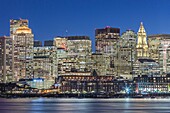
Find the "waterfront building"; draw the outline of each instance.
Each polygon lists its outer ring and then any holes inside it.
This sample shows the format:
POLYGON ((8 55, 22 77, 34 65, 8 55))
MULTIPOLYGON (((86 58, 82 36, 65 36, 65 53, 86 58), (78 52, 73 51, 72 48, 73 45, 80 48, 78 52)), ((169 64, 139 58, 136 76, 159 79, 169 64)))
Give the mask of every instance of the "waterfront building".
POLYGON ((137 36, 135 32, 131 30, 127 30, 126 32, 122 33, 121 37, 118 44, 119 48, 118 46, 118 57, 116 61, 118 62, 116 62, 117 68, 117 72, 118 70, 119 75, 129 79, 132 79, 133 73, 133 65, 136 60, 136 38, 137 36))
POLYGON ((29 78, 33 77, 33 45, 34 35, 32 34, 32 30, 26 26, 20 26, 13 35, 14 43, 14 74, 15 80, 18 80, 22 78, 29 78))
MULTIPOLYGON (((54 80, 50 79, 38 78, 32 78, 30 79, 21 79, 18 81, 18 85, 19 83, 21 87, 21 85, 26 86, 27 85, 32 88, 35 88, 37 91, 37 93, 39 89, 50 89, 54 84, 54 80)), ((21 93, 23 93, 22 91, 21 93)))
POLYGON ((38 40, 34 40, 34 47, 42 47, 42 42, 38 40))
POLYGON ((137 34, 137 43, 136 47, 137 53, 137 58, 145 57, 149 57, 148 48, 147 35, 144 27, 142 22, 141 21, 140 27, 137 34))
POLYGON ((136 87, 135 86, 135 91, 136 93, 145 94, 154 94, 152 93, 158 94, 163 93, 165 94, 170 92, 170 77, 168 76, 153 77, 143 76, 137 76, 139 77, 134 77, 134 83, 136 87))
POLYGON ((14 48, 13 43, 13 38, 5 36, 1 37, 0 38, 0 83, 6 83, 11 82, 13 81, 14 65, 13 66, 14 59, 13 46, 14 48))
POLYGON ((49 79, 53 79, 53 81, 56 76, 57 78, 57 47, 53 46, 45 46, 43 47, 34 47, 34 55, 33 64, 34 78, 40 78, 49 79))
POLYGON ((59 77, 56 81, 58 86, 59 86, 60 91, 59 93, 78 94, 106 94, 104 95, 111 94, 121 94, 119 93, 126 94, 133 93, 133 82, 128 80, 124 80, 123 78, 119 79, 117 79, 113 76, 96 76, 90 75, 92 76, 78 75, 68 75, 66 76, 59 76, 59 77))
POLYGON ((148 58, 141 58, 137 59, 137 60, 133 65, 133 70, 134 74, 133 77, 135 77, 145 75, 151 77, 159 77, 160 75, 160 70, 159 65, 155 60, 148 58))
POLYGON ((10 36, 14 34, 15 34, 16 30, 20 27, 23 26, 30 27, 28 25, 29 23, 27 19, 11 19, 10 22, 10 36))
POLYGON ((159 62, 160 68, 161 75, 165 75, 166 73, 170 73, 170 59, 169 61, 170 57, 170 35, 168 34, 158 34, 156 35, 152 35, 148 36, 148 39, 150 58, 154 59, 158 64, 159 62))

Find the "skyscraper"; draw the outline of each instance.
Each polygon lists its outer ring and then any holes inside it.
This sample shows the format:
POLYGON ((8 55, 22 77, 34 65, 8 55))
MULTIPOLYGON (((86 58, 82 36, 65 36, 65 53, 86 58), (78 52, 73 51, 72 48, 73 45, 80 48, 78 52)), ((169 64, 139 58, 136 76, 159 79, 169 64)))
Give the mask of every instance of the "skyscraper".
POLYGON ((87 36, 69 36, 65 38, 67 39, 65 40, 64 38, 63 43, 63 44, 56 42, 56 44, 61 48, 58 48, 58 54, 59 52, 60 56, 58 56, 58 63, 60 64, 59 68, 59 75, 65 75, 70 74, 68 75, 75 74, 82 74, 91 73, 91 41, 89 37, 87 36), (65 45, 68 45, 66 46, 67 50, 66 52, 65 48, 65 45), (60 63, 63 62, 62 64, 60 63), (65 43, 66 40, 66 44, 65 43), (65 56, 66 54, 66 58, 65 56))
POLYGON ((111 74, 109 73, 110 65, 110 56, 106 55, 108 54, 96 53, 92 53, 91 57, 92 65, 92 69, 95 70, 98 76, 105 76, 111 74))
POLYGON ((170 73, 170 59, 169 61, 170 55, 170 34, 155 34, 157 35, 152 35, 148 36, 149 52, 150 58, 154 59, 158 64, 159 62, 161 74, 165 74, 170 73))
POLYGON ((28 27, 28 20, 26 19, 11 19, 10 22, 10 36, 14 34, 19 27, 24 26, 28 27))
POLYGON ((42 42, 38 40, 34 40, 34 47, 42 47, 42 42))
POLYGON ((3 83, 1 82, 5 83, 13 81, 13 75, 14 69, 13 62, 14 58, 13 49, 13 39, 11 37, 3 36, 5 37, 0 37, 0 83, 3 83))
POLYGON ((32 34, 32 30, 26 26, 20 26, 16 31, 13 36, 14 40, 14 67, 15 71, 14 69, 15 79, 17 80, 21 78, 31 78, 33 75, 33 45, 34 35, 32 34))
POLYGON ((131 30, 127 30, 126 32, 122 33, 122 35, 119 41, 118 46, 119 44, 119 48, 118 50, 119 52, 117 61, 118 71, 121 75, 122 76, 124 76, 126 78, 132 78, 133 70, 133 64, 136 59, 136 38, 137 36, 135 32, 131 30))
POLYGON ((55 80, 53 78, 57 77, 57 47, 53 46, 44 46, 42 47, 34 47, 34 57, 33 62, 34 60, 33 64, 34 76, 36 78, 42 78, 51 79, 55 80))
POLYGON ((67 64, 70 64, 66 62, 68 61, 67 58, 67 38, 59 36, 58 36, 54 38, 54 44, 57 48, 57 74, 60 75, 64 75, 68 72, 65 71, 70 71, 68 66, 67 64))
POLYGON ((137 36, 138 39, 137 40, 136 50, 137 48, 137 56, 138 58, 143 57, 148 57, 149 56, 148 49, 147 35, 144 27, 142 22, 141 21, 140 27, 137 34, 138 38, 137 36))
POLYGON ((117 60, 118 52, 118 44, 120 36, 120 29, 118 28, 114 28, 107 26, 106 28, 100 29, 96 29, 95 32, 95 39, 96 39, 95 43, 96 49, 96 53, 99 53, 106 54, 106 56, 109 56, 110 60, 109 69, 108 73, 113 75, 117 75, 115 62, 117 60))
POLYGON ((44 42, 44 46, 54 46, 54 40, 47 40, 45 41, 44 42))
POLYGON ((59 37, 55 37, 54 40, 54 45, 58 48, 62 48, 66 50, 67 50, 67 38, 62 37, 58 36, 59 37))
POLYGON ((95 32, 96 42, 95 40, 96 46, 95 44, 96 48, 96 53, 107 53, 114 54, 116 49, 115 50, 117 41, 119 39, 120 35, 120 29, 118 28, 112 28, 108 26, 106 28, 102 29, 96 29, 95 32))

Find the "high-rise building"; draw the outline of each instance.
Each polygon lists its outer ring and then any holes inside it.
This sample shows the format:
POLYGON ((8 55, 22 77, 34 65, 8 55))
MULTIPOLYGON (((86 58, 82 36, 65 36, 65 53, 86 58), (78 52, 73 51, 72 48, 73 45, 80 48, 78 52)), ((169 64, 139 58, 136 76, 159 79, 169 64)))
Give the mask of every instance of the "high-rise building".
POLYGON ((13 81, 13 75, 14 69, 13 62, 14 58, 13 60, 14 56, 13 51, 13 39, 11 37, 3 36, 5 37, 0 37, 0 83, 5 83, 13 81))
POLYGON ((34 47, 42 47, 42 42, 38 40, 34 40, 34 47))
POLYGON ((118 44, 119 48, 118 46, 118 57, 116 61, 117 65, 116 63, 117 70, 120 75, 125 77, 126 78, 132 78, 133 70, 133 63, 135 62, 136 58, 136 38, 137 36, 135 32, 131 30, 127 30, 126 32, 122 33, 121 37, 118 44))
POLYGON ((59 37, 55 37, 54 40, 54 45, 58 48, 62 48, 66 50, 67 50, 67 44, 66 46, 67 42, 67 38, 62 37, 58 36, 59 37))
POLYGON ((19 27, 24 26, 28 27, 28 23, 29 23, 27 19, 11 19, 10 22, 10 36, 14 34, 19 27))
POLYGON ((148 49, 147 35, 144 27, 142 22, 141 21, 140 27, 137 34, 138 38, 137 36, 137 46, 136 44, 137 56, 138 58, 143 57, 148 57, 149 56, 148 49))
POLYGON ((34 35, 32 34, 32 30, 26 26, 20 26, 16 31, 13 36, 14 40, 14 76, 16 80, 20 79, 21 78, 29 78, 33 77, 33 45, 34 35))
POLYGON ((136 77, 144 75, 150 77, 156 77, 160 76, 160 72, 159 65, 155 60, 148 58, 140 58, 136 60, 134 64, 134 76, 132 77, 136 77))
POLYGON ((65 75, 67 72, 67 68, 68 70, 69 71, 70 71, 69 67, 67 67, 68 65, 66 64, 70 64, 66 62, 67 60, 67 52, 65 48, 61 48, 57 47, 57 75, 61 76, 59 75, 65 75))
POLYGON ((40 78, 51 79, 55 80, 53 78, 57 77, 57 47, 53 46, 44 47, 46 46, 42 47, 34 47, 34 55, 33 64, 34 78, 40 78))
POLYGON ((70 71, 68 67, 67 67, 69 63, 65 62, 67 61, 67 38, 59 36, 58 36, 54 38, 54 46, 57 47, 57 75, 61 76, 59 75, 64 75, 68 72, 66 71, 70 71))
POLYGON ((68 36, 68 37, 60 39, 58 38, 55 39, 55 43, 58 48, 58 74, 61 75, 68 75, 82 74, 86 75, 87 73, 90 74, 91 72, 91 41, 89 37, 87 36, 68 36))
POLYGON ((120 29, 118 28, 112 28, 108 26, 106 28, 102 29, 96 29, 95 31, 96 43, 95 41, 96 45, 95 44, 96 48, 96 53, 109 53, 114 54, 116 52, 115 49, 116 51, 115 47, 116 49, 116 44, 120 36, 120 29))
POLYGON ((107 54, 110 58, 110 66, 109 64, 110 68, 109 71, 111 72, 108 72, 113 74, 111 75, 117 75, 115 68, 116 69, 115 61, 116 62, 118 54, 118 44, 120 36, 120 29, 118 28, 114 28, 107 26, 106 28, 102 29, 96 29, 95 32, 95 39, 96 39, 95 43, 96 49, 96 53, 98 53, 107 54))
POLYGON ((110 70, 110 59, 109 55, 100 53, 92 53, 91 57, 92 65, 92 69, 96 71, 98 76, 112 75, 113 74, 108 72, 110 72, 109 68, 110 70))
POLYGON ((77 62, 73 64, 72 63, 72 67, 73 71, 74 69, 79 72, 85 72, 83 71, 87 72, 91 71, 90 65, 91 61, 90 62, 91 48, 92 50, 91 45, 91 41, 89 37, 87 36, 70 36, 68 37, 67 38, 67 47, 68 55, 67 53, 68 58, 73 59, 75 60, 72 60, 77 62))
POLYGON ((158 64, 159 62, 161 75, 163 74, 163 75, 167 73, 170 73, 170 59, 169 61, 170 57, 170 34, 158 34, 156 35, 152 35, 148 36, 149 51, 150 55, 149 53, 150 58, 154 59, 158 64))
POLYGON ((54 40, 47 40, 45 41, 44 42, 44 46, 54 46, 54 40))

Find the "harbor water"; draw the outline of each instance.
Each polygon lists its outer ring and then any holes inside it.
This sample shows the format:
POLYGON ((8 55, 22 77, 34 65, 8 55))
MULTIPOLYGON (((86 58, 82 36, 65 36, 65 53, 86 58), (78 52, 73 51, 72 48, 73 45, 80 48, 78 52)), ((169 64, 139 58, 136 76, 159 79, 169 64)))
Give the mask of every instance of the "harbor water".
POLYGON ((151 98, 133 99, 126 98, 124 99, 86 99, 66 98, 59 99, 57 98, 22 98, 8 99, 0 98, 0 113, 170 113, 170 99, 164 98, 166 99, 149 99, 151 98))

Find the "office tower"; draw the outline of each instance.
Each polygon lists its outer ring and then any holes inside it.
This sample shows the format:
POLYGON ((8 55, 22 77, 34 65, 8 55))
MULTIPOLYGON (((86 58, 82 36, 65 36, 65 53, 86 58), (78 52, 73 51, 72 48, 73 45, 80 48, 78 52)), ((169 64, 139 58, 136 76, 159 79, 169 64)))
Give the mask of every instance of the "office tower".
POLYGON ((13 39, 11 37, 3 36, 4 37, 0 37, 0 83, 5 83, 12 82, 13 80, 13 73, 14 69, 13 62, 14 58, 13 60, 14 56, 13 58, 14 54, 13 56, 13 39))
POLYGON ((66 46, 67 42, 67 38, 62 37, 58 36, 59 37, 55 37, 54 40, 54 45, 58 48, 62 48, 66 50, 67 50, 67 44, 66 46))
POLYGON ((119 74, 124 77, 127 78, 132 78, 133 70, 133 64, 136 59, 136 38, 137 36, 135 32, 131 30, 127 30, 126 32, 122 33, 121 37, 118 44, 118 59, 116 60, 117 62, 116 61, 117 65, 116 63, 118 69, 117 69, 119 74))
POLYGON ((89 37, 87 36, 68 36, 68 37, 61 39, 56 39, 56 43, 58 47, 58 74, 63 76, 64 75, 90 75, 91 73, 91 41, 89 37), (62 40, 62 43, 60 43, 58 42, 62 40), (66 49, 65 48, 66 45, 66 49), (66 41, 66 44, 65 43, 66 41))
POLYGON ((34 35, 32 34, 32 30, 26 26, 23 26, 19 27, 16 31, 13 36, 14 40, 14 69, 15 79, 17 80, 21 78, 29 78, 33 77, 33 45, 34 35))
POLYGON ((57 49, 57 75, 61 76, 59 75, 65 75, 67 73, 67 69, 70 69, 66 66, 67 62, 66 64, 67 58, 67 38, 59 36, 58 36, 54 38, 54 45, 57 49))
POLYGON ((42 42, 37 40, 34 40, 34 47, 42 47, 42 42))
POLYGON ((110 59, 110 69, 109 69, 111 74, 114 75, 118 76, 117 70, 115 69, 117 69, 115 63, 117 61, 118 53, 118 44, 120 36, 120 29, 118 28, 112 28, 108 26, 106 28, 102 29, 96 29, 95 32, 95 39, 96 39, 95 43, 96 49, 96 53, 100 53, 104 54, 109 55, 110 59))
POLYGON ((150 77, 156 77, 160 76, 160 72, 159 65, 155 60, 148 58, 141 58, 137 59, 137 60, 134 64, 134 68, 133 66, 134 70, 134 76, 132 77, 142 76, 142 75, 150 77))
POLYGON ((139 58, 144 57, 148 57, 149 56, 148 49, 148 45, 146 32, 144 28, 143 24, 141 21, 140 27, 137 34, 138 38, 137 36, 137 46, 136 44, 137 56, 139 58))
POLYGON ((45 41, 44 42, 44 46, 54 46, 54 40, 47 40, 45 41))
POLYGON ((152 35, 148 36, 149 51, 150 55, 149 53, 150 58, 154 59, 158 64, 159 62, 160 68, 161 75, 166 75, 164 74, 170 73, 170 59, 169 61, 170 55, 170 34, 159 34, 155 35, 152 35))
POLYGON ((92 50, 91 45, 91 41, 89 37, 87 36, 71 36, 67 37, 67 49, 68 53, 67 55, 69 59, 70 57, 70 60, 74 62, 75 61, 77 62, 73 64, 72 65, 72 69, 73 71, 84 72, 88 72, 92 71, 90 69, 90 62, 91 48, 92 50))
POLYGON ((65 48, 57 48, 57 74, 58 76, 63 75, 65 75, 67 72, 67 68, 69 72, 70 71, 68 66, 70 66, 66 64, 71 64, 71 63, 67 62, 69 63, 65 62, 67 61, 67 52, 65 48))
POLYGON ((28 27, 28 20, 26 19, 11 19, 10 22, 10 36, 14 34, 19 27, 24 26, 28 27))
POLYGON ((116 51, 115 47, 116 49, 116 44, 120 36, 120 29, 118 28, 112 28, 108 26, 106 28, 102 29, 96 29, 95 32, 96 42, 95 40, 96 46, 95 44, 96 48, 96 53, 107 53, 114 54, 116 52, 115 49, 116 51))
POLYGON ((109 68, 110 70, 110 59, 109 55, 100 53, 92 53, 91 57, 92 65, 92 69, 96 71, 97 75, 100 76, 110 75, 112 74, 108 72, 110 72, 109 68))
POLYGON ((34 55, 33 64, 34 78, 38 78, 53 79, 53 81, 56 76, 57 78, 57 48, 54 46, 46 46, 42 47, 34 47, 34 55))

